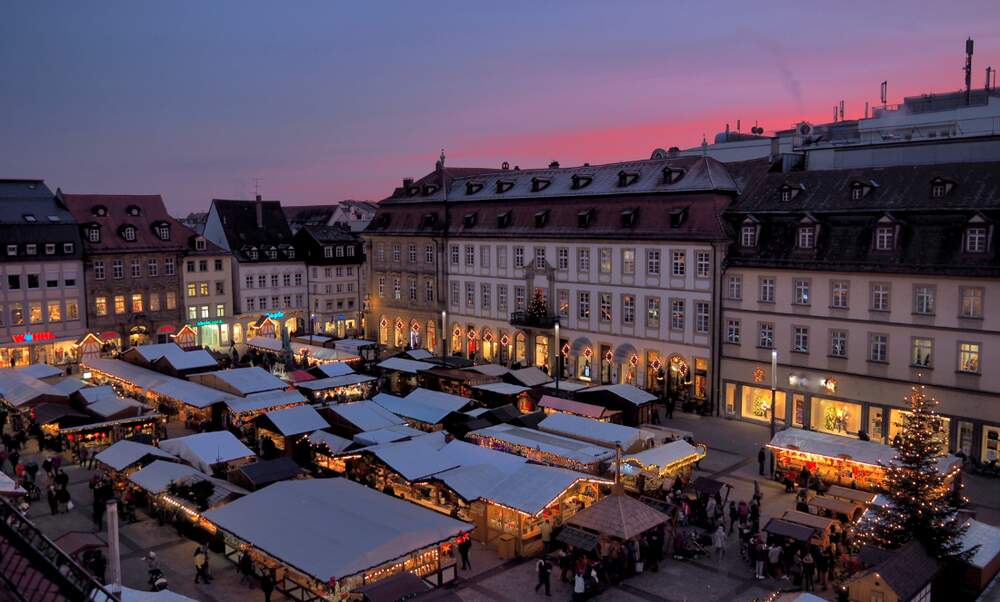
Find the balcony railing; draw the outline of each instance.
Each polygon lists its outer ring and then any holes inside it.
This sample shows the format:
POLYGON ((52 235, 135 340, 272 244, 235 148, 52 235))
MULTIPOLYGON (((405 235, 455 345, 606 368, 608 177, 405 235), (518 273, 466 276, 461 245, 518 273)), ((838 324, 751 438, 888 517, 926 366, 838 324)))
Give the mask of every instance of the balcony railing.
POLYGON ((525 311, 516 311, 511 313, 510 320, 510 325, 515 326, 549 329, 554 328, 557 321, 557 316, 537 316, 525 311))

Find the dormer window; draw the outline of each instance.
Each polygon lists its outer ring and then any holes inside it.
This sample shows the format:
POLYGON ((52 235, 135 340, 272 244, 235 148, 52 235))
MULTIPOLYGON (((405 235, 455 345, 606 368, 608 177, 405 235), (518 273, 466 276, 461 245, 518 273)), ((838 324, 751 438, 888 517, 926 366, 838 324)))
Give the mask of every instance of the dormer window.
MULTIPOLYGON (((422 218, 422 227, 427 228, 433 227, 436 223, 437 219, 437 213, 425 213, 422 218)), ((384 217, 388 218, 388 214, 384 217)))
POLYGON ((205 239, 201 238, 197 238, 196 240, 195 238, 195 249, 199 251, 202 251, 206 249, 206 243, 205 239))
POLYGON ((411 197, 419 194, 422 189, 418 186, 408 185, 410 186, 406 186, 405 191, 406 195, 411 197))
POLYGON ((986 225, 982 224, 968 226, 965 231, 965 240, 964 249, 966 253, 980 254, 986 252, 988 247, 988 229, 986 225))
POLYGON ((622 226, 627 228, 632 227, 637 224, 638 216, 638 208, 632 208, 628 209, 621 210, 621 218, 622 226))
POLYGON ((508 180, 497 180, 496 185, 496 193, 500 194, 504 193, 512 189, 515 183, 514 181, 508 180))
POLYGON ((93 214, 97 216, 102 217, 107 215, 107 208, 102 205, 97 205, 92 208, 93 214))
POLYGON ((423 185, 422 192, 422 196, 431 196, 439 189, 438 185, 431 184, 423 185))
POLYGON ((639 172, 628 172, 623 170, 618 173, 618 187, 625 187, 629 186, 633 184, 638 180, 639 176, 639 172))
POLYGON ((165 224, 158 224, 155 229, 157 237, 161 240, 166 241, 170 239, 170 229, 169 225, 165 224))
POLYGON ((477 222, 477 212, 472 212, 464 215, 463 220, 464 226, 470 228, 475 226, 477 222))
POLYGON ((479 182, 473 182, 469 181, 471 182, 466 182, 466 194, 471 195, 476 193, 483 189, 484 184, 479 182))
POLYGON ((861 182, 855 181, 850 184, 850 198, 855 201, 863 199, 868 193, 872 186, 861 182))
POLYGON ((122 236, 124 240, 131 242, 136 240, 136 227, 129 225, 122 227, 122 236))
POLYGON ((100 233, 100 228, 96 226, 93 226, 87 229, 87 237, 89 242, 96 243, 100 242, 101 238, 100 233))
POLYGON ((806 225, 800 225, 797 230, 797 245, 799 249, 810 250, 815 248, 816 236, 816 229, 815 225, 810 224, 806 225))
POLYGON ((532 192, 537 192, 547 189, 551 184, 551 178, 532 177, 532 192))
POLYGON ((670 219, 670 228, 680 228, 686 221, 688 213, 688 208, 686 207, 671 210, 669 215, 670 219))
POLYGON ((139 216, 140 214, 140 208, 135 205, 131 205, 127 207, 126 211, 129 216, 139 216))
POLYGON ((590 175, 574 174, 571 178, 571 188, 574 190, 578 190, 584 188, 592 183, 594 177, 590 175))
POLYGON ((895 247, 895 225, 883 223, 878 225, 875 230, 875 251, 892 251, 895 247))
POLYGON ((286 257, 289 259, 294 259, 295 257, 295 251, 294 247, 289 247, 286 251, 286 257))
POLYGON ((266 250, 266 254, 267 258, 273 260, 277 259, 277 250, 275 247, 271 246, 266 250))
POLYGON ((334 249, 332 245, 327 245, 323 247, 323 250, 324 258, 333 258, 334 256, 334 249))
POLYGON ((250 260, 252 260, 256 261, 258 258, 258 252, 256 248, 250 248, 247 254, 250 260))
POLYGON ((550 210, 546 209, 535 213, 534 217, 535 221, 535 227, 540 228, 544 227, 549 221, 550 210))
POLYGON ((594 209, 588 209, 578 213, 578 227, 585 228, 589 226, 593 220, 594 215, 595 213, 594 209))
POLYGON ((510 226, 512 222, 512 211, 508 211, 497 214, 497 228, 505 228, 510 226))
POLYGON ((23 218, 27 223, 37 223, 37 218, 32 214, 25 214, 24 213, 23 218))
POLYGON ((680 180, 685 174, 685 169, 675 168, 667 166, 662 171, 665 184, 672 184, 680 180))
POLYGON ((740 238, 740 246, 743 248, 754 248, 757 246, 758 230, 758 225, 747 220, 741 227, 740 238))
POLYGON ((931 198, 938 199, 943 198, 950 193, 954 186, 954 183, 943 178, 938 177, 931 180, 930 193, 931 198))

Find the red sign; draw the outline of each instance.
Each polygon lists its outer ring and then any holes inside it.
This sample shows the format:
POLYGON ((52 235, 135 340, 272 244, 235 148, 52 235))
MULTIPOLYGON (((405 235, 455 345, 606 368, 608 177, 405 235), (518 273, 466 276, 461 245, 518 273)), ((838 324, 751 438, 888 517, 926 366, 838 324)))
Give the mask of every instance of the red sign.
POLYGON ((28 343, 47 340, 51 340, 55 339, 54 332, 47 331, 42 332, 19 334, 12 335, 12 341, 16 343, 28 343))
POLYGON ((175 327, 171 325, 163 325, 165 326, 161 326, 158 330, 159 333, 170 333, 175 331, 175 327))

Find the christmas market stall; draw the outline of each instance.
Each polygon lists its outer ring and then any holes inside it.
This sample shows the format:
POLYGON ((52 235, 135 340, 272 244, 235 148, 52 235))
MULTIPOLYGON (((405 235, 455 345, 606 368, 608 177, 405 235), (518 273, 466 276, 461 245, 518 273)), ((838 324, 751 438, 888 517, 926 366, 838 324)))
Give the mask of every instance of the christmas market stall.
POLYGON ((376 365, 385 381, 382 390, 397 395, 404 395, 420 386, 418 376, 421 371, 431 369, 436 366, 431 363, 397 357, 390 357, 376 365))
POLYGON ((357 401, 369 398, 373 390, 376 381, 375 377, 359 374, 346 374, 346 375, 322 378, 296 383, 298 390, 308 397, 311 402, 318 403, 330 401, 341 402, 357 401))
POLYGON ((126 440, 122 440, 113 444, 99 453, 94 458, 107 474, 116 480, 127 477, 156 460, 163 460, 175 462, 181 461, 176 456, 157 447, 141 443, 126 440))
MULTIPOLYGON (((776 478, 782 479, 788 476, 794 483, 804 467, 808 469, 812 477, 816 477, 825 482, 868 491, 877 491, 882 489, 887 467, 895 455, 895 451, 892 447, 872 441, 866 441, 801 429, 789 428, 777 433, 768 445, 775 457, 776 478)), ((944 476, 948 486, 958 486, 958 476, 961 469, 961 462, 959 458, 950 455, 940 457, 937 462, 938 469, 944 476)))
POLYGON ((507 405, 512 405, 519 408, 533 408, 535 403, 530 394, 531 389, 520 385, 502 382, 486 383, 471 387, 471 395, 484 406, 491 408, 507 405))
POLYGON ((620 445, 625 453, 636 453, 651 445, 652 439, 647 440, 641 429, 599 421, 574 415, 557 413, 548 415, 538 424, 538 430, 577 439, 612 449, 620 445))
POLYGON ((472 370, 436 366, 421 370, 418 374, 418 382, 421 387, 464 397, 472 397, 474 387, 491 383, 496 383, 501 380, 497 377, 483 374, 472 370))
POLYGON ((538 406, 546 415, 559 413, 583 417, 603 422, 622 424, 622 412, 615 410, 611 410, 599 405, 595 405, 548 395, 543 395, 538 402, 538 406))
POLYGON ((174 343, 152 344, 131 347, 121 354, 121 359, 130 363, 176 377, 183 377, 194 373, 217 370, 219 365, 216 359, 207 351, 202 349, 190 350, 185 349, 174 343))
POLYGON ((272 390, 252 394, 242 397, 233 397, 225 402, 228 411, 226 417, 226 425, 240 427, 247 425, 254 419, 267 412, 290 408, 306 404, 308 400, 299 392, 295 390, 290 391, 284 390, 272 390))
POLYGON ((384 408, 373 400, 365 400, 361 401, 341 404, 325 404, 316 408, 327 420, 331 425, 331 432, 346 438, 352 438, 359 433, 378 430, 393 426, 406 424, 403 419, 384 408))
MULTIPOLYGON (((360 362, 361 357, 355 354, 336 349, 313 345, 293 341, 287 344, 293 358, 299 365, 312 366, 323 364, 360 362)), ((258 351, 271 355, 275 361, 282 361, 285 351, 282 341, 273 337, 259 336, 251 338, 248 342, 248 346, 258 351)))
POLYGON ((318 379, 333 377, 343 376, 351 374, 355 374, 355 370, 348 364, 342 363, 334 364, 322 364, 314 366, 308 369, 307 373, 318 379))
POLYGON ((644 450, 634 454, 624 454, 622 460, 622 482, 628 490, 643 493, 661 488, 665 485, 669 487, 679 477, 683 485, 689 483, 695 464, 707 455, 707 448, 703 445, 694 446, 682 439, 644 450))
POLYGON ((173 454, 205 473, 223 476, 232 468, 255 459, 255 454, 241 442, 229 431, 211 431, 165 440, 160 443, 160 448, 173 454))
POLYGON ((66 373, 64 369, 44 363, 38 363, 16 368, 19 373, 24 374, 50 384, 54 384, 55 380, 65 376, 66 373))
POLYGON ((570 517, 567 524, 602 536, 624 541, 630 540, 671 520, 669 516, 624 493, 621 489, 616 487, 612 494, 601 499, 570 517))
POLYGON ((637 387, 627 384, 613 384, 586 388, 576 393, 574 398, 579 401, 602 406, 611 410, 622 411, 622 423, 629 426, 637 426, 651 422, 657 397, 637 387))
POLYGON ((277 590, 296 600, 341 599, 348 593, 406 570, 437 586, 450 583, 456 579, 456 546, 470 528, 468 524, 381 493, 342 478, 285 481, 273 484, 204 515, 221 533, 226 555, 235 562, 244 551, 248 552, 260 569, 274 571, 277 590), (276 508, 287 507, 291 503, 293 509, 277 524, 273 519, 276 508))
POLYGON ((594 475, 603 473, 602 464, 612 459, 616 451, 604 447, 558 435, 543 432, 533 429, 506 424, 498 424, 493 426, 468 433, 466 439, 481 446, 522 456, 536 462, 565 468, 594 475))
POLYGON ((288 455, 270 460, 262 460, 242 465, 230 474, 230 481, 250 491, 255 491, 277 482, 299 478, 305 471, 288 455))
POLYGON ((830 545, 830 537, 835 519, 827 518, 795 510, 787 510, 780 516, 781 520, 811 528, 814 530, 813 542, 822 549, 830 545))
POLYGON ((291 454, 297 442, 312 432, 328 428, 329 424, 317 410, 308 405, 300 405, 294 407, 272 411, 257 417, 254 421, 257 427, 258 440, 269 439, 280 453, 291 454))
POLYGON ((18 411, 25 411, 36 405, 43 403, 68 403, 68 395, 55 388, 50 384, 38 379, 19 369, 8 369, 0 369, 0 404, 5 405, 8 409, 18 411))
POLYGON ((333 474, 342 474, 345 469, 344 463, 340 458, 340 453, 356 447, 354 440, 344 438, 322 430, 310 434, 308 439, 311 447, 313 464, 322 471, 333 474))
MULTIPOLYGON (((120 441, 137 440, 153 441, 159 436, 166 418, 157 412, 138 415, 109 420, 90 422, 76 426, 64 426, 60 427, 57 434, 64 446, 80 445, 87 448, 103 448, 120 441)), ((107 402, 97 402, 103 404, 107 402)))
POLYGON ((458 412, 470 407, 473 403, 471 399, 421 388, 413 391, 404 398, 382 393, 376 395, 372 400, 387 410, 403 418, 408 424, 414 428, 428 432, 442 429, 444 418, 453 412, 458 412))
POLYGON ((260 367, 252 367, 236 368, 192 375, 189 379, 193 382, 238 396, 245 396, 261 392, 282 390, 288 387, 287 383, 260 367))

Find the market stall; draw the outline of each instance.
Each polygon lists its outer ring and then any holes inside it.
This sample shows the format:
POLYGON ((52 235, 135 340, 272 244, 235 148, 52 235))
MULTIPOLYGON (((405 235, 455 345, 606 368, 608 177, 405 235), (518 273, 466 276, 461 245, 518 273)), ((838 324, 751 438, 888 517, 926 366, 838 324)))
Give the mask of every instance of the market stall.
POLYGON ((599 421, 574 415, 557 413, 548 415, 538 425, 538 430, 561 435, 613 449, 620 445, 624 453, 638 453, 648 445, 640 429, 626 426, 599 421))
POLYGON ((467 433, 466 440, 481 446, 522 456, 536 462, 596 475, 602 473, 602 464, 614 458, 615 451, 601 446, 533 429, 506 424, 499 424, 467 433))
POLYGON ((267 412, 289 408, 306 404, 308 400, 298 391, 275 390, 251 394, 245 397, 233 397, 225 402, 227 409, 227 421, 228 425, 239 427, 249 423, 257 417, 267 412))
POLYGON ((57 435, 65 441, 65 445, 79 445, 89 448, 103 448, 117 442, 138 439, 153 441, 157 439, 164 425, 166 418, 157 412, 133 417, 107 421, 94 422, 72 427, 60 428, 57 435))
POLYGON ((173 454, 205 473, 225 475, 229 469, 257 458, 253 452, 228 431, 213 431, 164 440, 160 444, 160 448, 173 454))
POLYGON ((463 369, 436 366, 419 371, 418 382, 421 387, 465 397, 473 397, 473 387, 487 384, 500 382, 499 378, 474 371, 463 369))
MULTIPOLYGON (((336 363, 351 363, 361 361, 361 357, 355 354, 332 348, 291 341, 288 346, 293 358, 298 364, 308 366, 336 363)), ((249 347, 258 351, 272 355, 276 360, 284 357, 285 351, 281 339, 263 336, 250 338, 247 343, 249 347)))
POLYGON ((300 405, 294 407, 269 412, 255 419, 259 441, 263 438, 270 439, 278 451, 289 455, 298 441, 312 432, 324 429, 331 425, 312 406, 300 405))
POLYGON ((360 374, 347 374, 340 376, 322 378, 296 383, 296 387, 313 402, 320 402, 333 401, 342 403, 361 400, 369 398, 374 389, 376 379, 374 377, 360 374))
POLYGON ((866 508, 860 504, 827 496, 812 495, 808 498, 806 503, 811 513, 829 518, 835 518, 846 524, 852 523, 858 520, 866 508))
MULTIPOLYGON (((697 463, 707 455, 707 448, 703 445, 694 446, 683 440, 678 440, 633 454, 622 455, 622 482, 627 489, 641 494, 661 488, 665 485, 669 487, 678 477, 683 484, 687 484, 697 463)), ((616 468, 611 466, 612 471, 616 468)))
POLYGON ((622 412, 622 423, 631 426, 638 426, 652 421, 652 416, 655 409, 654 405, 657 397, 637 387, 627 384, 612 384, 587 388, 577 392, 574 396, 577 400, 592 404, 600 405, 609 409, 622 412))
POLYGON ((507 405, 512 405, 519 408, 534 407, 534 401, 530 394, 531 388, 503 382, 494 382, 492 383, 482 384, 471 387, 471 396, 486 407, 492 408, 507 405))
POLYGON ((471 406, 472 400, 444 393, 422 389, 416 389, 404 398, 382 393, 375 395, 372 400, 387 410, 403 418, 408 424, 414 428, 428 432, 442 430, 444 419, 453 412, 458 412, 471 406))
POLYGON ((127 477, 137 471, 156 460, 163 460, 175 462, 181 461, 176 456, 157 447, 126 440, 115 443, 97 454, 94 458, 105 471, 115 479, 127 477))
POLYGON ((420 386, 418 375, 421 371, 431 369, 436 366, 431 363, 397 357, 390 357, 376 365, 385 380, 385 384, 382 389, 396 395, 404 395, 420 386))
POLYGON ((784 512, 781 518, 784 521, 807 527, 814 530, 813 543, 823 548, 827 547, 830 542, 830 536, 833 527, 834 519, 826 518, 795 510, 789 510, 784 512))
POLYGON ((599 405, 594 405, 544 394, 539 400, 538 405, 546 415, 560 413, 583 417, 603 422, 622 424, 622 412, 615 410, 611 410, 599 405))

